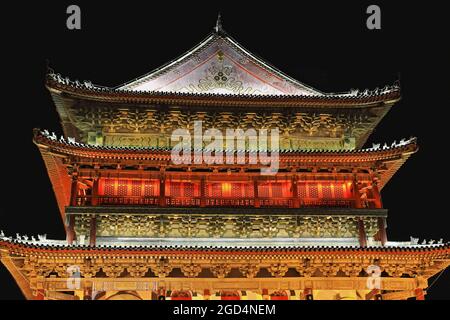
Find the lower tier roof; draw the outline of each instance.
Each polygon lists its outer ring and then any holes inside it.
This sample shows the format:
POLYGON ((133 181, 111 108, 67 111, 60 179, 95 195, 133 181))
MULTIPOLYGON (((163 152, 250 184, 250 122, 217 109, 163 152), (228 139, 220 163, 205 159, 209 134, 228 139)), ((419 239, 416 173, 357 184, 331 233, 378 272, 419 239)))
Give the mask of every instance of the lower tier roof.
POLYGON ((65 240, 51 240, 47 239, 33 240, 15 239, 2 236, 0 240, 0 248, 15 252, 35 254, 58 254, 63 253, 79 255, 92 254, 133 254, 145 255, 164 254, 168 255, 175 254, 206 254, 219 255, 223 254, 268 253, 272 255, 305 255, 318 253, 327 255, 331 254, 344 255, 360 254, 379 255, 420 255, 424 254, 441 255, 446 258, 450 259, 450 242, 446 243, 420 244, 412 242, 389 242, 384 246, 374 241, 369 241, 370 247, 359 247, 357 239, 346 238, 301 239, 303 238, 275 239, 266 238, 258 239, 214 239, 180 238, 175 239, 149 238, 144 239, 134 238, 97 238, 97 246, 92 246, 77 244, 68 245, 65 240))

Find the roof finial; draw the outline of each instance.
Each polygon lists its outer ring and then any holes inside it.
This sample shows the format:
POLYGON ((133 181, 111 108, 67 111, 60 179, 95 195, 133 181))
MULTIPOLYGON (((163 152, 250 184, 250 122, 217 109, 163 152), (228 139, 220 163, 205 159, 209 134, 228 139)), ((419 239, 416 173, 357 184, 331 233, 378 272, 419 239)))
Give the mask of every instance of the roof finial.
POLYGON ((215 28, 215 32, 217 33, 221 33, 223 32, 221 16, 220 12, 219 11, 218 15, 215 28))

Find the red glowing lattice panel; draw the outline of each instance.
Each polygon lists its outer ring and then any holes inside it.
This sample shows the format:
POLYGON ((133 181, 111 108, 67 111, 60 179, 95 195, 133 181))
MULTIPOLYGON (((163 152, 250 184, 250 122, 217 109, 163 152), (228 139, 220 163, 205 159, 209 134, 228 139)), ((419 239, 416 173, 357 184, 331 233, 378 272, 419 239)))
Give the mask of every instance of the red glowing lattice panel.
POLYGON ((140 196, 159 196, 158 180, 152 179, 154 180, 146 179, 142 180, 134 179, 113 179, 107 178, 105 179, 100 179, 99 184, 99 195, 110 196, 122 197, 133 196, 133 197, 140 196))
POLYGON ((298 183, 297 189, 297 193, 298 197, 302 198, 321 199, 345 199, 350 197, 349 184, 347 183, 335 183, 327 182, 321 183, 310 182, 306 183, 298 183))

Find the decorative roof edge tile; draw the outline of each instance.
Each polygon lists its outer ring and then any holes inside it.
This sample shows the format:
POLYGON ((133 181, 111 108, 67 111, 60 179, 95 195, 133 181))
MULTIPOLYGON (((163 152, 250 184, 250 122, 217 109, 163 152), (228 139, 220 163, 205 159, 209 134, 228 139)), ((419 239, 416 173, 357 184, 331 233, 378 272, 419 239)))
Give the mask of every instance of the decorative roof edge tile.
POLYGON ((190 101, 195 104, 197 103, 196 99, 212 101, 222 104, 229 104, 233 103, 237 105, 240 103, 253 104, 257 105, 264 102, 275 102, 279 104, 314 106, 326 105, 332 103, 347 105, 362 105, 378 103, 389 101, 398 101, 401 97, 400 87, 397 81, 392 85, 372 90, 366 89, 362 91, 353 89, 345 93, 327 93, 320 95, 271 95, 237 94, 189 93, 185 93, 165 91, 138 91, 114 88, 96 85, 89 81, 84 81, 72 80, 59 74, 49 71, 46 78, 46 86, 51 90, 56 90, 82 96, 86 98, 97 99, 108 101, 114 101, 118 100, 126 102, 160 101, 183 100, 190 101))
POLYGON ((0 247, 6 248, 11 250, 20 249, 44 252, 51 252, 60 251, 77 253, 82 252, 92 253, 123 252, 140 254, 145 253, 154 253, 175 254, 180 252, 217 253, 231 253, 235 254, 246 253, 259 253, 269 251, 274 254, 285 253, 298 254, 319 253, 334 254, 332 253, 347 254, 357 253, 380 254, 426 254, 441 253, 450 256, 450 242, 433 244, 402 246, 373 246, 369 247, 349 246, 320 246, 300 245, 278 246, 274 245, 260 246, 235 247, 223 246, 188 245, 184 246, 180 245, 144 245, 140 246, 132 245, 128 246, 118 245, 102 245, 93 247, 88 245, 70 245, 58 243, 56 244, 50 240, 32 241, 2 236, 0 239, 0 247))

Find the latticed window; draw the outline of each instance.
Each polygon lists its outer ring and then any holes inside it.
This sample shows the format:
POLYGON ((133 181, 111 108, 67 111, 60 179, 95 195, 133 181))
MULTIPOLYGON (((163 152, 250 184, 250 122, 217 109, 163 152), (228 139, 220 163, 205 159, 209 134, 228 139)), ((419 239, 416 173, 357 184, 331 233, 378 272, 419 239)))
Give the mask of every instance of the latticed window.
POLYGON ((322 185, 322 197, 325 198, 333 198, 331 187, 332 186, 328 183, 322 185))
POLYGON ((141 196, 142 184, 142 182, 138 180, 132 180, 131 183, 131 195, 134 196, 141 196))
POLYGON ((104 186, 104 195, 109 196, 114 196, 115 194, 115 180, 113 179, 105 179, 104 186))
POLYGON ((215 197, 222 197, 222 187, 220 183, 213 183, 211 186, 211 194, 208 196, 215 197))
POLYGON ((144 181, 143 195, 146 196, 157 196, 156 191, 156 189, 155 182, 149 181, 144 181))
POLYGON ((336 198, 342 199, 346 197, 345 196, 344 186, 340 184, 336 184, 334 187, 334 191, 335 197, 336 198))
POLYGON ((127 180, 119 180, 118 182, 117 195, 120 196, 127 196, 128 194, 128 187, 127 180))
POLYGON ((319 194, 318 185, 314 184, 309 184, 309 197, 312 198, 319 198, 319 194))
POLYGON ((189 182, 185 183, 184 184, 184 197, 188 197, 190 198, 194 197, 194 184, 189 182))
POLYGON ((244 193, 245 197, 248 198, 253 198, 254 196, 254 187, 253 183, 245 183, 244 185, 243 183, 244 193))
POLYGON ((181 183, 179 182, 175 182, 171 181, 170 184, 170 196, 175 197, 181 197, 181 183))
POLYGON ((270 184, 262 184, 258 186, 258 196, 261 197, 266 197, 266 198, 270 197, 270 184))
POLYGON ((304 183, 298 183, 297 186, 297 192, 299 197, 303 198, 307 198, 307 193, 306 184, 304 183))
POLYGON ((272 197, 279 198, 283 197, 282 183, 273 183, 271 184, 272 190, 272 197))
POLYGON ((231 196, 235 198, 241 198, 243 197, 242 188, 242 184, 240 183, 232 183, 231 186, 231 196))
POLYGON ((157 186, 158 180, 146 180, 124 179, 102 179, 101 182, 103 184, 103 188, 100 190, 100 194, 107 196, 117 196, 121 197, 132 196, 157 196, 158 190, 157 186))

